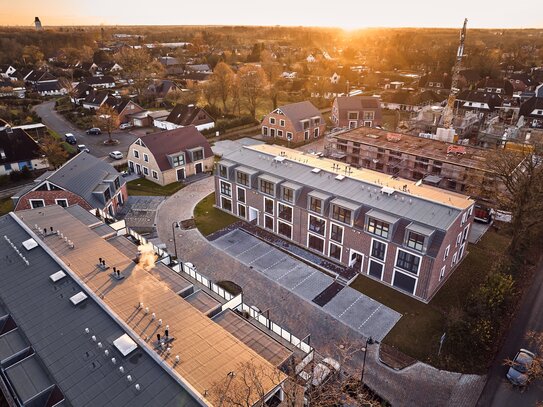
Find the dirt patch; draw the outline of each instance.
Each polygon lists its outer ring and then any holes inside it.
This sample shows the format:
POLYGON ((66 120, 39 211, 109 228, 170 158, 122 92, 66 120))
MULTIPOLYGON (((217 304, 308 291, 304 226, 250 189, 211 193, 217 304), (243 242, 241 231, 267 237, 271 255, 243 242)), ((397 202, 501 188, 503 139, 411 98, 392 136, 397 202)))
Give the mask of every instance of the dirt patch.
POLYGON ((395 348, 385 344, 381 343, 379 350, 379 360, 391 368, 395 370, 401 370, 415 363, 417 360, 411 357, 406 355, 395 348))
POLYGON ((189 219, 183 220, 179 223, 181 223, 181 228, 186 230, 195 228, 196 226, 195 219, 193 218, 189 219))

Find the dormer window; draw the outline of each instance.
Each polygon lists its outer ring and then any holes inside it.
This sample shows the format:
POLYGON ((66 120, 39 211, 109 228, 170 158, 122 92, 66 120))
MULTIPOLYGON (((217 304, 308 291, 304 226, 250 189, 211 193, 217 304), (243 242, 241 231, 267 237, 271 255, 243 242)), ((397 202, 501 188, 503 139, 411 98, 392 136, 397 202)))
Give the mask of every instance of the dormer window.
POLYGON ((185 159, 183 154, 175 156, 172 157, 172 163, 173 167, 176 167, 185 165, 185 159))
POLYGON ((223 165, 219 165, 219 176, 222 178, 228 178, 228 171, 227 167, 223 165))
POLYGON ((426 237, 423 235, 416 233, 412 231, 407 231, 407 237, 406 246, 415 250, 419 251, 423 251, 424 246, 426 237))
POLYGON ((192 157, 193 161, 199 161, 204 159, 204 156, 203 149, 199 149, 199 150, 192 151, 192 157))

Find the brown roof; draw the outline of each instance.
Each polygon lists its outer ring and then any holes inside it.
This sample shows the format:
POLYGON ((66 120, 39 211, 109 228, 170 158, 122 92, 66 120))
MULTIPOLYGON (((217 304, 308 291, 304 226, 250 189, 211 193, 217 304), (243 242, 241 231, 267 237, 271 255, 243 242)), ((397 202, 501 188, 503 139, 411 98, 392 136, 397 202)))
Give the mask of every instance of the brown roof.
POLYGON ((280 111, 289 118, 297 131, 301 131, 303 129, 300 121, 314 117, 320 117, 323 122, 322 116, 320 112, 311 102, 307 101, 303 101, 301 102, 293 103, 286 105, 280 106, 273 112, 280 111))
MULTIPOLYGON (((178 128, 173 130, 157 132, 143 136, 141 140, 153 155, 161 171, 165 171, 172 168, 167 155, 183 152, 193 148, 200 147, 204 147, 204 158, 214 156, 210 146, 206 138, 193 126, 178 128)), ((186 154, 186 163, 192 162, 189 154, 186 154)))
POLYGON ((370 96, 345 96, 336 98, 339 111, 340 119, 348 119, 348 111, 362 111, 367 110, 375 112, 375 120, 381 120, 381 116, 380 99, 370 96))
POLYGON ((201 124, 213 122, 213 120, 206 111, 194 105, 187 105, 177 104, 171 112, 166 121, 182 126, 199 125, 201 124))

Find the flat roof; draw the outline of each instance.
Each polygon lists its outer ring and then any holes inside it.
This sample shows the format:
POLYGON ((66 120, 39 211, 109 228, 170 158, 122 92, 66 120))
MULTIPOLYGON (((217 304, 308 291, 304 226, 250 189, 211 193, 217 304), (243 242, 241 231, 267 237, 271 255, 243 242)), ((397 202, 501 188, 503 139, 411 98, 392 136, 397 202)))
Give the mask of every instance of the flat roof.
MULTIPOLYGON (((201 405, 180 383, 171 376, 148 354, 140 349, 135 352, 134 358, 125 359, 112 345, 113 341, 126 332, 114 318, 104 310, 96 299, 90 297, 76 307, 68 299, 83 289, 80 281, 74 279, 70 273, 55 283, 48 277, 62 267, 48 246, 44 246, 41 238, 32 235, 18 221, 17 216, 30 220, 31 214, 36 216, 33 221, 43 227, 46 223, 68 232, 75 238, 77 228, 85 229, 91 245, 93 240, 103 240, 82 223, 73 230, 69 226, 68 219, 74 219, 68 212, 59 206, 54 205, 38 210, 13 213, 0 217, 0 235, 5 235, 17 246, 32 236, 40 245, 25 254, 28 267, 4 238, 0 239, 0 257, 10 261, 0 268, 0 298, 3 303, 2 315, 10 314, 17 328, 0 338, 10 345, 1 344, 2 356, 23 346, 32 346, 35 352, 28 363, 14 365, 8 378, 24 401, 45 387, 58 386, 70 406, 113 405, 148 406, 152 401, 158 405, 175 407, 180 405, 195 406, 201 405), (121 364, 133 380, 132 384, 122 378, 118 369, 121 364), (140 392, 135 391, 135 383, 141 384, 140 392), (110 357, 117 358, 117 365, 111 363, 110 357), (91 334, 97 338, 97 342, 91 341, 91 334), (107 349, 110 354, 106 357, 103 351, 107 349), (98 342, 102 344, 102 349, 97 346, 98 342)), ((52 235, 44 239, 49 243, 57 243, 57 250, 68 251, 74 255, 67 263, 85 262, 85 250, 70 249, 59 236, 52 235)), ((102 279, 102 290, 109 288, 102 279)), ((79 245, 84 246, 83 242, 78 239, 79 245)), ((105 271, 102 276, 110 275, 105 271)))
POLYGON ((399 219, 398 217, 373 209, 366 213, 367 216, 392 224, 396 223, 399 219))
POLYGON ((203 313, 209 315, 213 311, 217 309, 217 307, 221 305, 221 303, 202 290, 198 290, 193 293, 184 299, 203 313))
MULTIPOLYGON (((278 385, 272 377, 287 378, 270 363, 191 305, 158 279, 128 258, 115 247, 99 237, 60 206, 48 206, 35 210, 21 211, 12 216, 17 216, 31 229, 36 223, 40 228, 45 224, 66 232, 75 245, 75 249, 69 249, 64 241, 57 236, 48 236, 43 239, 48 248, 66 264, 73 273, 84 282, 93 295, 99 296, 104 305, 113 313, 123 320, 133 332, 145 337, 153 332, 142 330, 147 324, 152 325, 151 314, 156 314, 156 320, 162 319, 164 326, 169 324, 169 332, 175 339, 171 344, 171 352, 169 356, 162 355, 163 365, 166 370, 189 383, 200 395, 207 394, 207 399, 212 402, 220 396, 213 391, 217 383, 225 380, 229 372, 237 370, 241 364, 250 362, 257 368, 269 373, 263 383, 266 392, 270 391, 278 385), (121 280, 112 279, 109 272, 100 272, 96 265, 99 257, 106 259, 107 266, 115 266, 126 277, 121 280), (149 308, 149 314, 145 316, 144 309, 137 308, 140 302, 149 308), (176 363, 174 357, 180 355, 180 362, 176 363)), ((140 337, 140 346, 145 346, 148 352, 154 353, 151 343, 142 342, 140 337)))
POLYGON ((451 154, 447 154, 447 147, 451 145, 458 145, 436 140, 414 136, 409 134, 397 133, 379 129, 367 127, 359 127, 333 136, 334 138, 356 142, 368 145, 402 152, 439 161, 476 169, 483 171, 487 171, 486 162, 487 151, 481 148, 470 146, 465 146, 466 154, 459 155, 451 154), (387 135, 399 136, 394 139, 398 141, 391 141, 387 139, 387 135))
POLYGON ((389 175, 365 169, 356 169, 326 158, 317 158, 299 151, 271 145, 258 145, 243 148, 228 155, 229 160, 239 162, 288 181, 295 182, 319 191, 389 213, 442 230, 447 230, 462 211, 472 206, 475 202, 467 196, 426 185, 418 185, 413 181, 402 179, 394 179, 389 175), (284 163, 271 165, 266 156, 280 155, 282 151, 286 158, 284 163), (395 193, 383 194, 379 191, 385 186, 395 189, 395 193), (335 179, 338 174, 345 175, 344 179, 340 181, 335 179), (321 172, 313 173, 312 168, 320 168, 321 172))

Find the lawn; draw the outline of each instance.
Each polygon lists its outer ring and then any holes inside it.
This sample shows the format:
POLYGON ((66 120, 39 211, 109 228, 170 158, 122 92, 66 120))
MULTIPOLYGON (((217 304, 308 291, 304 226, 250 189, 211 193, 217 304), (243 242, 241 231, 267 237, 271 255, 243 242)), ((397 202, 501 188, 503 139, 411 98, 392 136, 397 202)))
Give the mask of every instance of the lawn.
POLYGON ((194 214, 196 226, 203 235, 207 236, 232 224, 240 219, 228 214, 221 210, 214 207, 215 201, 215 193, 212 193, 199 202, 195 207, 194 214))
POLYGON ((182 189, 184 185, 181 183, 176 182, 169 184, 165 186, 162 186, 144 178, 141 178, 134 180, 127 183, 128 195, 151 196, 169 196, 182 189))
POLYGON ((482 373, 487 366, 482 365, 474 368, 471 361, 462 359, 464 355, 447 353, 447 340, 444 345, 442 355, 438 358, 439 339, 446 329, 447 316, 465 306, 469 293, 484 282, 496 257, 504 252, 510 239, 491 228, 477 245, 468 245, 469 253, 429 304, 424 303, 402 294, 391 288, 362 275, 353 282, 352 287, 404 315, 385 338, 383 342, 418 360, 428 363, 438 368, 473 373, 482 373))
POLYGON ((9 198, 0 199, 0 216, 4 215, 8 213, 13 210, 13 206, 11 198, 7 197, 9 198))

